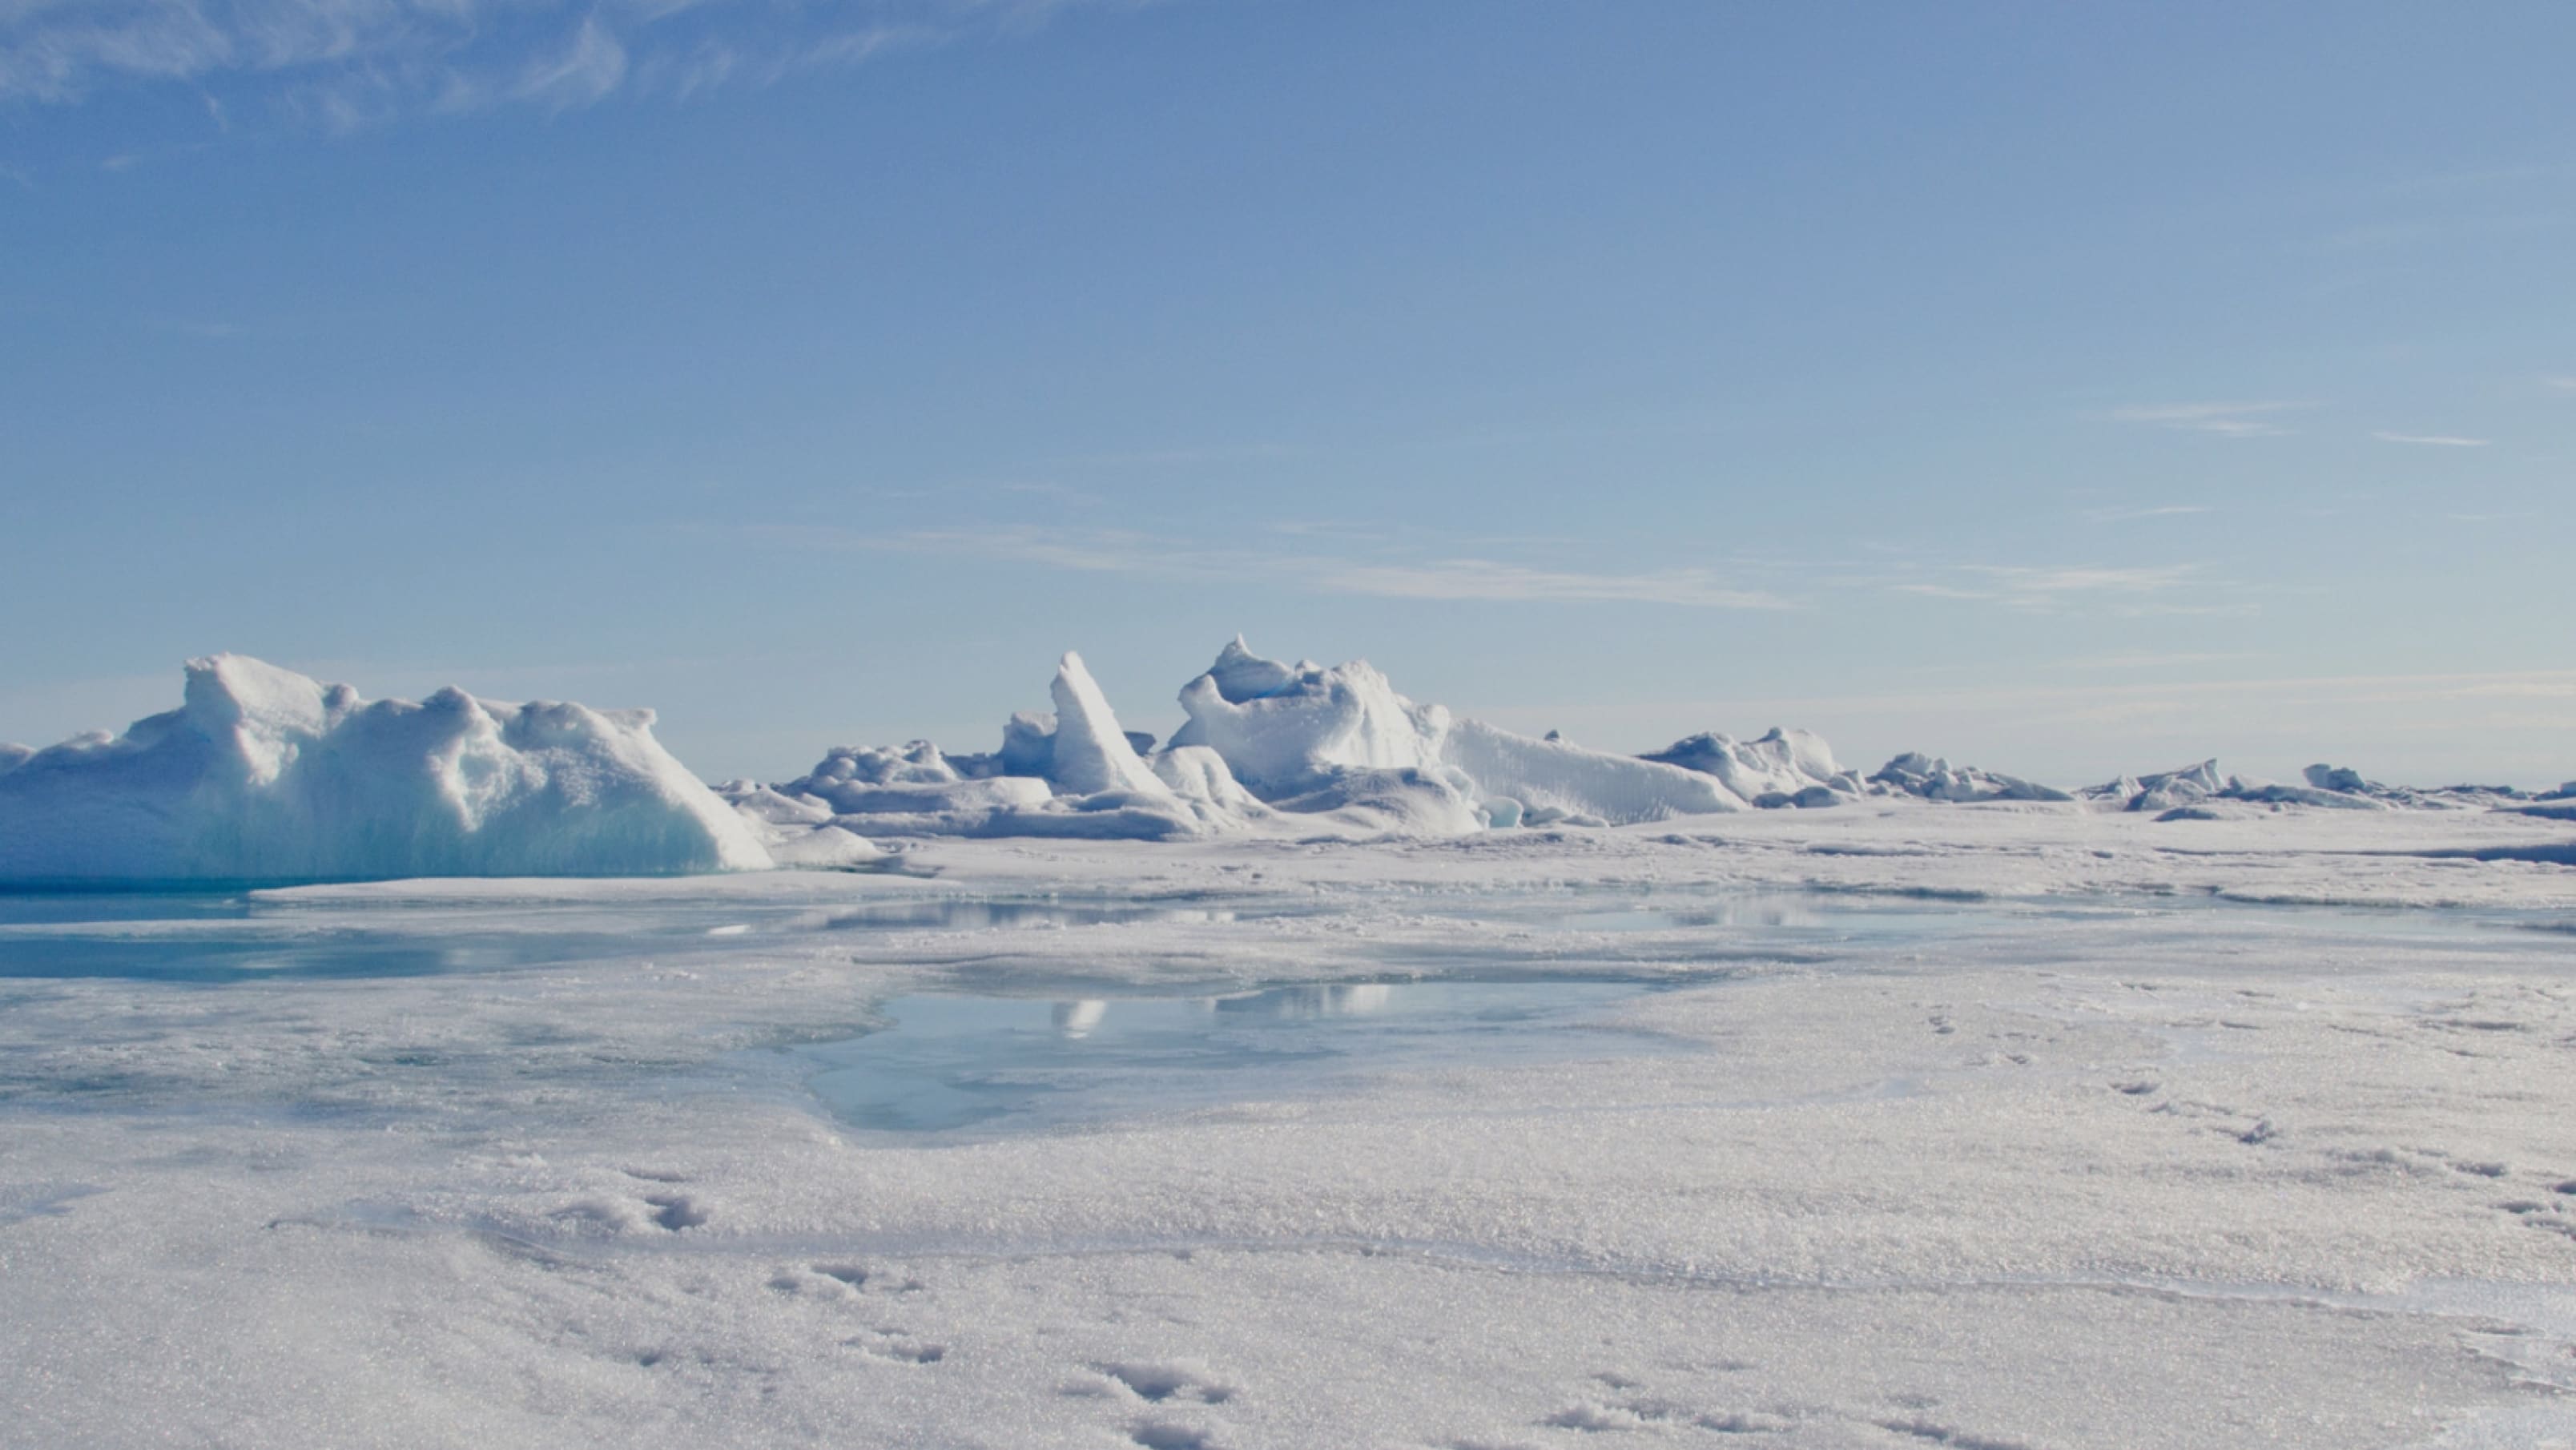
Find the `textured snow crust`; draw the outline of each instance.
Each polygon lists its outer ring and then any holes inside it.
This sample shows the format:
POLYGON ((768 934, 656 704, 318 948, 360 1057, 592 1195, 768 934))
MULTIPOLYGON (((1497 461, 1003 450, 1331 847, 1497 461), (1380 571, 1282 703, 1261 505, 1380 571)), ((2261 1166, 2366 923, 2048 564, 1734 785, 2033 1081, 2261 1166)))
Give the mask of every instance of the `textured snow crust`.
POLYGON ((465 943, 504 924, 594 946, 507 969, 329 980, 257 975, 215 989, 110 975, 0 978, 0 1438, 28 1444, 1226 1446, 2332 1447, 2551 1446, 2576 1436, 2576 997, 2566 974, 2576 868, 2476 856, 2566 842, 2566 824, 2502 813, 2335 811, 2161 826, 2146 814, 1869 798, 1835 810, 1355 843, 1239 836, 1185 843, 924 840, 905 853, 924 875, 756 873, 673 880, 425 880, 264 892, 249 921, 110 919, 0 929, 0 962, 20 940, 175 943, 251 932, 288 954, 382 933, 465 943), (1570 1058, 1349 1072, 1293 1095, 1125 1104, 1078 1130, 905 1135, 852 1129, 807 1091, 795 1045, 863 1033, 889 997, 940 991, 1036 995, 1089 1031, 1131 997, 1469 977, 1633 983, 1570 1058))
POLYGON ((569 703, 503 704, 444 689, 421 702, 361 699, 348 685, 326 685, 237 654, 191 661, 182 708, 136 722, 120 735, 87 735, 42 751, 13 751, 0 778, 0 881, 361 878, 436 875, 632 875, 765 869, 774 863, 755 831, 653 739, 651 711, 600 711, 569 703))

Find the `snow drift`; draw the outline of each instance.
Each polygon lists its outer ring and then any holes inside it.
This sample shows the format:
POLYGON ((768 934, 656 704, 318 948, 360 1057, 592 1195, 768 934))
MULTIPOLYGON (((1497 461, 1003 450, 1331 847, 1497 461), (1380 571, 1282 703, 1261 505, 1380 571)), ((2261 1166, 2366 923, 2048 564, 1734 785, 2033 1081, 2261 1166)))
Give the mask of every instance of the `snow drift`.
POLYGON ((364 701, 348 685, 327 685, 244 656, 225 654, 189 662, 182 708, 135 722, 122 735, 89 734, 38 752, 13 747, 0 774, 0 881, 383 878, 432 875, 656 875, 769 868, 774 863, 751 824, 694 777, 651 736, 652 711, 601 711, 570 703, 502 704, 446 688, 423 701, 364 701))

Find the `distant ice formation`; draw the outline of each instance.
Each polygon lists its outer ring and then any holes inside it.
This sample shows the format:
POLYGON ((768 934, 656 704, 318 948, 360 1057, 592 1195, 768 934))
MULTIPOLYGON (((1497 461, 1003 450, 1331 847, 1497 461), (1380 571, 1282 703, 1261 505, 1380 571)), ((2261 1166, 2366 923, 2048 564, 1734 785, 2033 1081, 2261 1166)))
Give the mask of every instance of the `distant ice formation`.
MULTIPOLYGON (((900 748, 844 747, 771 794, 819 802, 847 824, 873 833, 1183 838, 1253 829, 1308 834, 1450 834, 1517 825, 1610 825, 1747 809, 1749 802, 1727 777, 1792 794, 1834 778, 1829 752, 1814 737, 1775 735, 1741 748, 1743 765, 1707 770, 1515 734, 1404 698, 1366 661, 1328 667, 1263 658, 1237 637, 1178 696, 1187 720, 1163 748, 1124 730, 1077 654, 1064 656, 1053 685, 1054 714, 1014 716, 991 755, 947 756, 924 741, 900 748)), ((1856 795, 1857 778, 1844 776, 1838 788, 1856 795)))
POLYGON ((2531 793, 2504 786, 2458 785, 2430 789, 2388 785, 2367 779, 2352 768, 2321 764, 2306 766, 2300 783, 2270 782, 2222 772, 2214 758, 2192 766, 2141 776, 2126 776, 2075 792, 2087 804, 2134 812, 2156 812, 2164 820, 2220 819, 2226 808, 2274 808, 2286 806, 2352 810, 2509 808, 2551 815, 2548 803, 2557 793, 2531 793))
POLYGON ((619 875, 872 865, 885 859, 869 838, 937 836, 1177 840, 1248 834, 1284 837, 1447 836, 1518 827, 1608 827, 1749 810, 1819 810, 1869 799, 2153 814, 2158 821, 2212 820, 2299 807, 2368 811, 2497 807, 2576 818, 2576 784, 2538 796, 2502 787, 2392 788, 2345 767, 2311 765, 2296 784, 2223 774, 2215 760, 2069 791, 1919 753, 1902 753, 1868 776, 1842 766, 1819 735, 1776 728, 1752 740, 1706 731, 1641 757, 1520 734, 1406 698, 1368 662, 1291 664, 1254 654, 1239 635, 1177 696, 1186 720, 1167 743, 1125 727, 1078 654, 1063 655, 1050 688, 1052 711, 1013 715, 991 753, 946 753, 930 742, 835 748, 794 781, 703 786, 651 737, 652 712, 482 701, 448 688, 421 702, 377 701, 233 654, 191 662, 183 708, 41 751, 0 745, 0 882, 372 878, 429 875, 619 875))
POLYGON ((1897 756, 1870 777, 1870 784, 1892 792, 1936 801, 1967 802, 2004 800, 2062 802, 2072 799, 2069 793, 2012 776, 1968 766, 1953 766, 1947 759, 1911 752, 1897 756))
POLYGON ((1639 757, 1518 734, 1404 697, 1368 662, 1291 664, 1255 654, 1239 635, 1177 697, 1187 719, 1164 746, 1123 727, 1077 655, 1064 656, 1052 688, 1054 713, 1014 715, 992 754, 945 755, 930 743, 834 749, 806 776, 774 788, 724 787, 742 808, 777 817, 776 800, 803 801, 817 816, 869 834, 1181 839, 1226 833, 1454 835, 1520 826, 1602 827, 1753 809, 1824 809, 1872 797, 2150 811, 2166 819, 2203 819, 2293 805, 2366 810, 2493 803, 2522 793, 2474 786, 2427 792, 2380 786, 2343 767, 2312 766, 2303 785, 2272 784, 2221 774, 2215 762, 2118 780, 2077 793, 1919 753, 1900 754, 1869 776, 1842 766, 1814 732, 1777 729, 1750 741, 1708 731, 1639 757))
POLYGON ((188 663, 182 708, 135 722, 122 735, 90 734, 38 752, 15 747, 0 757, 0 880, 16 882, 380 878, 439 875, 638 875, 762 869, 774 863, 751 822, 709 790, 653 739, 651 711, 599 711, 568 703, 498 704, 447 688, 422 701, 363 701, 348 685, 327 685, 244 656, 224 654, 188 663))

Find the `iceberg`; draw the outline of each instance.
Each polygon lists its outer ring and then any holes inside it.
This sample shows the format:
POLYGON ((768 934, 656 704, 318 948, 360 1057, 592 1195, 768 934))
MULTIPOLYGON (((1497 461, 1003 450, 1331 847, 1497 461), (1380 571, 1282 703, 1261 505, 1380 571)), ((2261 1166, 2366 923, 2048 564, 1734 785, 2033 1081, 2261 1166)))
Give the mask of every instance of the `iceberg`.
POLYGON ((361 699, 348 685, 328 685, 242 655, 221 654, 188 663, 182 708, 135 722, 121 735, 89 734, 37 752, 13 747, 0 774, 0 880, 15 882, 370 879, 418 876, 663 875, 766 869, 775 863, 754 825, 690 773, 653 738, 651 710, 602 711, 571 703, 483 701, 450 687, 419 701, 361 699))

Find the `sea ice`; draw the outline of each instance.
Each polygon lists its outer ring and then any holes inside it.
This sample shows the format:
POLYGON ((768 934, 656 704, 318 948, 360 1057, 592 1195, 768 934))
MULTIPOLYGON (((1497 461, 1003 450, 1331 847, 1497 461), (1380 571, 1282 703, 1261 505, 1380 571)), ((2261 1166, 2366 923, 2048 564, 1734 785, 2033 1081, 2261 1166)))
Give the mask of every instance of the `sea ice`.
POLYGON ((2234 811, 2180 849, 2147 815, 2081 808, 1957 809, 1891 797, 1619 828, 1342 842, 1241 833, 1185 843, 918 841, 927 875, 763 872, 674 880, 436 880, 299 888, 175 907, 89 895, 0 901, 0 1441, 33 1445, 978 1445, 1030 1447, 1758 1445, 2380 1450, 2559 1445, 2576 1433, 2576 1179, 2563 956, 2576 870, 2459 855, 2564 841, 2564 825, 2499 811, 2234 811), (1005 1112, 909 1132, 863 1110, 920 1084, 1002 1102, 1005 1112), (154 973, 217 949, 242 969, 222 985, 154 973), (1317 1016, 1253 1030, 1227 1014, 1266 1002, 1317 1016), (845 1104, 839 1063, 884 1088, 845 1104), (932 1009, 976 1028, 949 1053, 932 1009), (1202 1001, 1214 1051, 1181 1034, 1202 1001))

